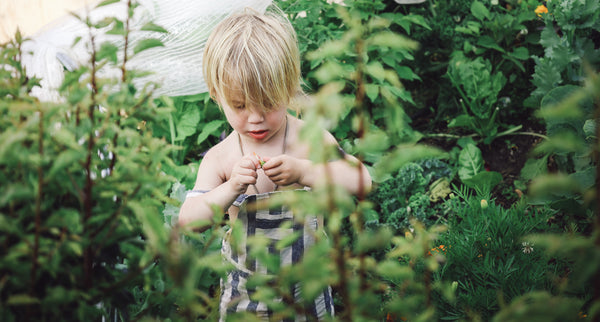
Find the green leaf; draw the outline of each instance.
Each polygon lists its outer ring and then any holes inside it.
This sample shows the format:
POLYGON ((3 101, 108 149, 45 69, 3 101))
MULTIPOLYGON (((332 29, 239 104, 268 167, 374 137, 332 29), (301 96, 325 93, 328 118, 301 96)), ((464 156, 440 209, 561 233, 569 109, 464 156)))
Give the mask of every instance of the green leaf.
POLYGON ((410 67, 406 66, 397 66, 395 69, 396 72, 398 77, 402 79, 409 80, 420 80, 420 78, 410 67))
POLYGON ((485 21, 483 20, 486 19, 490 20, 491 18, 491 14, 487 7, 482 3, 477 1, 474 1, 471 6, 471 12, 475 17, 481 21, 485 21))
POLYGON ((196 133, 197 128, 200 121, 200 110, 196 106, 192 104, 187 104, 184 109, 181 113, 177 118, 176 126, 177 134, 175 140, 180 141, 196 133))
POLYGON ((357 139, 355 141, 355 152, 371 153, 375 153, 384 151, 388 149, 390 145, 388 135, 384 131, 378 130, 372 130, 367 132, 363 138, 357 139))
POLYGON ((208 137, 209 135, 213 134, 218 130, 220 129, 222 125, 226 122, 222 120, 213 120, 205 125, 202 129, 202 132, 198 135, 197 142, 198 145, 205 141, 208 137))
MULTIPOLYGON (((541 109, 536 114, 536 116, 544 118, 547 122, 561 122, 566 119, 580 119, 584 116, 582 109, 579 105, 583 104, 594 105, 584 101, 580 104, 579 102, 585 95, 582 87, 571 85, 565 85, 553 89, 544 96, 541 102, 541 109)), ((587 109, 591 109, 588 106, 587 109)))
POLYGON ((387 31, 383 32, 379 32, 367 39, 368 46, 382 47, 398 49, 407 49, 416 50, 419 46, 418 42, 417 42, 399 34, 392 32, 387 31))
POLYGON ((365 68, 366 69, 366 73, 373 77, 376 80, 380 82, 384 81, 385 75, 385 70, 380 62, 376 61, 375 61, 368 63, 365 68))
POLYGON ((498 44, 494 39, 489 36, 485 35, 485 36, 480 37, 477 42, 477 45, 487 48, 496 50, 503 53, 506 51, 501 47, 498 44))
POLYGON ((520 60, 525 60, 529 59, 529 52, 527 48, 525 47, 516 47, 513 52, 510 53, 510 56, 520 60))
POLYGON ((114 21, 114 25, 112 29, 106 32, 106 34, 117 35, 125 35, 126 31, 125 32, 124 24, 123 22, 116 19, 114 21))
POLYGON ((58 155, 52 164, 52 166, 47 175, 48 179, 52 179, 58 172, 65 169, 68 171, 69 166, 73 165, 79 160, 83 160, 85 156, 85 152, 78 150, 69 149, 65 150, 58 155))
POLYGON ((141 27, 141 30, 146 31, 150 31, 162 33, 168 33, 168 31, 161 26, 158 25, 151 22, 148 23, 141 27))
POLYGON ((597 122, 593 119, 587 119, 584 124, 583 129, 586 139, 591 139, 596 138, 596 132, 597 122))
POLYGON ((379 85, 373 84, 366 84, 365 87, 365 91, 367 96, 370 100, 371 102, 375 102, 379 95, 379 85))
POLYGON ((444 157, 444 152, 440 149, 418 144, 414 145, 405 144, 407 145, 398 145, 392 152, 382 157, 374 166, 374 180, 380 183, 380 179, 386 177, 390 173, 396 171, 408 163, 413 161, 436 157, 444 157))
POLYGON ((458 160, 459 169, 458 172, 460 178, 463 182, 466 180, 471 178, 476 175, 482 171, 484 167, 484 163, 481 151, 476 145, 472 144, 467 144, 464 149, 460 152, 458 160))
POLYGON ((474 118, 468 115, 464 114, 458 116, 451 120, 447 126, 451 128, 452 127, 458 127, 473 128, 474 126, 474 118))
POLYGON ((100 29, 104 28, 108 26, 113 23, 114 19, 115 18, 113 18, 108 17, 101 20, 94 25, 95 28, 100 29))
POLYGON ((117 57, 118 47, 108 42, 105 42, 101 44, 100 48, 97 53, 97 57, 98 61, 99 61, 106 58, 107 59, 112 62, 115 63, 117 62, 117 57))
POLYGON ((134 49, 134 54, 136 54, 148 49, 156 47, 161 47, 165 45, 159 39, 151 38, 147 38, 149 39, 144 39, 137 43, 134 49))
POLYGON ((7 302, 8 306, 24 305, 39 304, 40 300, 27 294, 13 294, 8 297, 7 302))
POLYGON ((477 188, 481 189, 490 188, 486 191, 491 191, 494 187, 502 181, 502 176, 499 172, 493 171, 482 171, 471 177, 467 179, 463 179, 462 182, 466 185, 472 188, 477 188))
POLYGON ((549 155, 547 154, 541 158, 537 159, 533 158, 527 160, 525 164, 521 170, 520 175, 525 181, 529 181, 548 172, 547 164, 549 155))
POLYGON ((455 31, 457 32, 466 34, 474 36, 479 36, 480 34, 481 24, 475 21, 467 21, 465 26, 459 26, 455 27, 455 31))
POLYGON ((121 0, 105 0, 101 2, 96 6, 97 8, 108 5, 119 2, 121 0))

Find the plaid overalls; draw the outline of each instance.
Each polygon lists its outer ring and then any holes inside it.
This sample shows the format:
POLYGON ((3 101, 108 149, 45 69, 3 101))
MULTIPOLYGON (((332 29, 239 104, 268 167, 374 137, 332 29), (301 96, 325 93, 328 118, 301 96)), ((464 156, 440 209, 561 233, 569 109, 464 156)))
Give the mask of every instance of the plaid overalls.
MULTIPOLYGON (((304 223, 294 222, 294 215, 286 206, 257 209, 257 201, 265 201, 278 193, 293 193, 289 191, 283 192, 276 191, 267 193, 251 195, 240 195, 232 205, 239 207, 236 229, 241 228, 246 232, 242 241, 238 241, 237 247, 233 248, 230 243, 231 228, 222 242, 222 254, 226 261, 230 262, 234 267, 221 282, 220 315, 220 321, 225 321, 227 314, 237 312, 252 312, 265 320, 272 320, 271 312, 265 303, 253 301, 249 298, 255 290, 246 288, 246 280, 253 274, 269 274, 267 268, 255 259, 247 256, 250 247, 246 245, 247 237, 260 234, 268 237, 270 241, 269 254, 279 254, 281 266, 290 265, 300 261, 304 253, 314 242, 314 233, 317 229, 318 221, 315 216, 306 216, 304 223), (274 247, 275 243, 282 238, 293 233, 299 233, 300 237, 289 246, 279 250, 274 247), (281 228, 282 223, 290 221, 294 223, 287 228, 281 228)), ((313 302, 305 306, 305 313, 310 315, 312 320, 334 315, 333 301, 330 287, 327 287, 313 302)), ((295 300, 299 303, 301 290, 299 284, 295 284, 293 291, 295 300)), ((306 316, 296 316, 294 321, 307 321, 306 316)), ((192 191, 191 194, 196 195, 203 192, 192 191)))

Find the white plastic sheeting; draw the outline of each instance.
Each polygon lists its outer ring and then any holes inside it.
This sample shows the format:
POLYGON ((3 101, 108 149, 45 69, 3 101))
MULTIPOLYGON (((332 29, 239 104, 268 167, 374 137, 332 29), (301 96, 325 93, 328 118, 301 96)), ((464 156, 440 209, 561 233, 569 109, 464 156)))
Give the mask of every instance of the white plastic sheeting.
MULTIPOLYGON (((207 91, 202 72, 202 55, 205 43, 211 31, 216 24, 230 14, 250 7, 263 13, 270 4, 272 0, 138 0, 141 6, 137 8, 130 29, 137 30, 142 26, 151 21, 167 30, 166 34, 144 31, 130 34, 131 48, 141 39, 152 37, 160 39, 164 43, 165 47, 155 47, 142 52, 127 61, 126 68, 150 71, 151 75, 138 79, 136 85, 142 86, 145 82, 156 82, 160 86, 154 94, 171 96, 190 95, 207 91)), ((46 26, 32 36, 23 46, 24 54, 23 61, 29 76, 36 76, 42 79, 41 87, 35 87, 32 94, 44 102, 61 100, 56 90, 64 78, 64 70, 80 65, 89 64, 90 58, 90 30, 80 21, 71 15, 67 15, 46 26), (81 41, 72 46, 76 37, 81 37, 81 41)), ((82 17, 89 16, 92 21, 99 21, 106 17, 117 17, 124 21, 127 11, 125 0, 90 10, 82 8, 73 12, 82 17)), ((109 41, 122 48, 124 44, 122 37, 110 35, 99 32, 94 36, 97 49, 102 42, 109 41)), ((117 67, 103 69, 99 75, 118 77, 120 72, 117 67)))

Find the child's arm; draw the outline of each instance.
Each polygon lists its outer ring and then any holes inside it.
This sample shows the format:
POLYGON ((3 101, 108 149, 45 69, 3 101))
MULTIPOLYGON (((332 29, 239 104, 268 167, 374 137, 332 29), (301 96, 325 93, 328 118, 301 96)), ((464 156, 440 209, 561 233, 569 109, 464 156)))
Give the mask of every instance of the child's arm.
MULTIPOLYGON (((301 159, 286 155, 282 155, 271 158, 263 165, 263 169, 266 175, 276 184, 283 186, 296 183, 300 185, 312 187, 319 184, 323 184, 328 176, 334 185, 339 185, 343 187, 351 194, 358 195, 361 190, 364 194, 370 191, 372 182, 370 175, 364 165, 357 159, 350 155, 346 154, 342 159, 331 161, 326 164, 316 164, 309 160, 305 159, 301 159)), ((326 143, 338 146, 334 136, 326 132, 326 143)))
POLYGON ((224 211, 226 211, 240 194, 244 193, 249 185, 256 183, 257 176, 256 169, 256 162, 252 157, 248 156, 244 157, 234 165, 229 180, 225 180, 224 176, 220 170, 222 166, 222 159, 213 150, 209 150, 203 159, 199 167, 195 186, 193 190, 206 191, 206 192, 197 196, 187 198, 180 208, 179 219, 179 225, 185 225, 200 220, 211 220, 214 214, 210 205, 216 205, 224 211))

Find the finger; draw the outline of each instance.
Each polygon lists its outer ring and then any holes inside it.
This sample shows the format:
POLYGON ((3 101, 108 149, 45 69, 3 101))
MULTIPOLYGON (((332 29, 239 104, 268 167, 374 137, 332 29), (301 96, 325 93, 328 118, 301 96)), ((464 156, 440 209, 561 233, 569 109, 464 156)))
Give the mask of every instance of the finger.
POLYGON ((240 166, 244 168, 249 169, 256 170, 257 168, 257 166, 256 161, 251 158, 245 158, 240 161, 240 166))
POLYGON ((245 176, 250 177, 257 178, 258 174, 255 169, 244 168, 240 168, 240 170, 236 173, 241 176, 245 176))
POLYGON ((279 158, 275 157, 275 158, 266 158, 265 159, 266 162, 262 165, 263 169, 272 169, 277 167, 281 165, 282 164, 282 160, 279 158))

